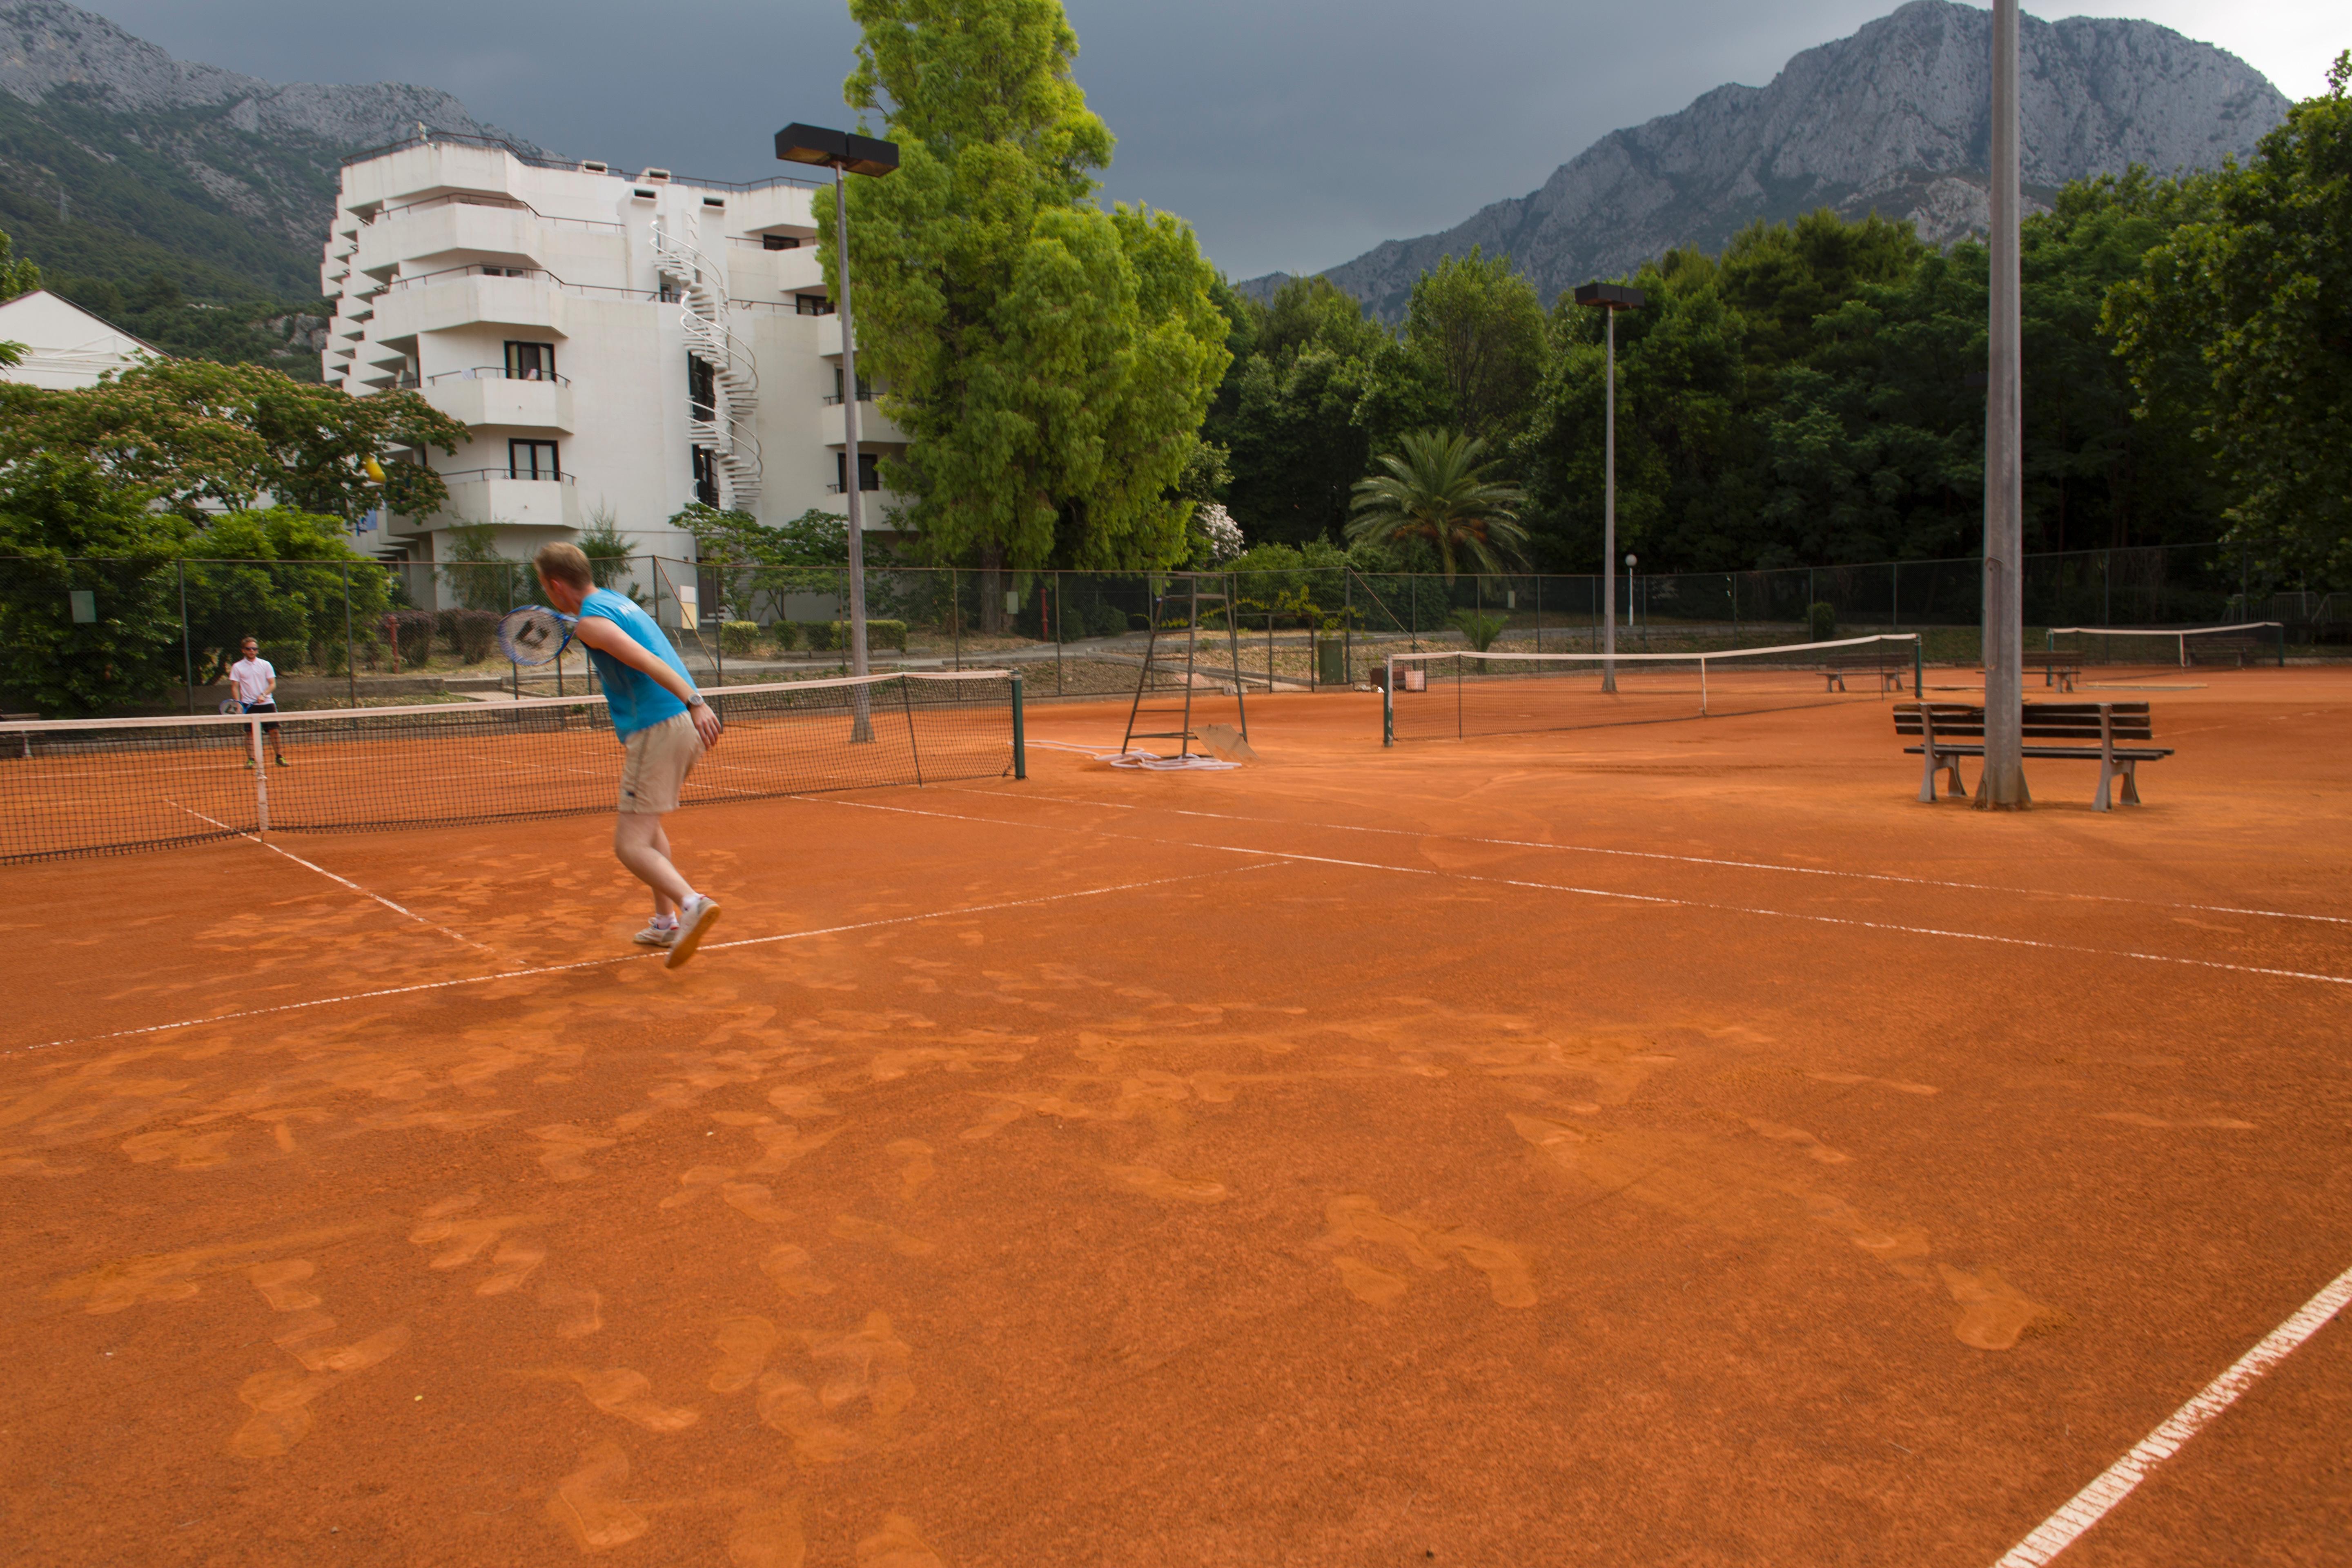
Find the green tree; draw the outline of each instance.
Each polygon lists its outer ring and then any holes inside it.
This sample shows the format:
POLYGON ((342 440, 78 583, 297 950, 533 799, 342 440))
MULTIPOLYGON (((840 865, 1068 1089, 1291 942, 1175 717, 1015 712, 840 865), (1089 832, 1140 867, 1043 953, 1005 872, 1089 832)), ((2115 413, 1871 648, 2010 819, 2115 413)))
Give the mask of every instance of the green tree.
POLYGON ((2232 491, 2232 537, 2258 547, 2277 568, 2352 584, 2352 50, 2330 68, 2327 92, 2293 106, 2284 123, 2263 138, 2252 163, 2227 170, 2213 182, 2211 215, 2185 224, 2147 255, 2140 276, 2115 290, 2106 318, 2148 411, 2179 399, 2180 362, 2191 353, 2202 359, 2209 379, 2194 412, 2194 430, 2232 491))
MULTIPOLYGON (((844 94, 853 108, 881 113, 902 154, 897 174, 851 184, 852 237, 861 358, 883 385, 882 406, 910 437, 906 459, 883 464, 887 487, 909 498, 907 519, 935 556, 1031 569, 1055 563, 1099 567, 1164 564, 1185 554, 1188 501, 1173 495, 1227 360, 1228 321, 1213 299, 1214 278, 1188 227, 1169 215, 1095 206, 1096 173, 1108 164, 1113 141, 1070 75, 1077 41, 1056 0, 851 0, 862 41, 844 94)), ((830 282, 835 263, 830 203, 818 202, 819 242, 830 282)))
POLYGON ((78 456, 36 451, 0 473, 0 688, 49 717, 86 717, 155 694, 183 677, 183 662, 174 563, 194 531, 185 519, 149 510, 147 493, 114 485, 99 467, 78 456), (77 620, 77 594, 86 594, 94 620, 77 620))
POLYGON ((1363 316, 1360 305, 1322 278, 1288 280, 1266 306, 1225 292, 1225 307, 1234 322, 1227 342, 1239 346, 1204 426, 1204 435, 1230 453, 1222 497, 1249 541, 1297 542, 1336 538, 1346 524, 1349 488, 1364 473, 1370 448, 1358 416, 1376 355, 1391 342, 1385 330, 1363 316))
POLYGON ((1399 451, 1378 459, 1382 471, 1354 486, 1353 520, 1347 530, 1350 542, 1381 543, 1411 539, 1425 540, 1436 551, 1449 583, 1457 575, 1458 554, 1466 554, 1487 573, 1506 570, 1505 555, 1522 557, 1529 541, 1517 516, 1527 497, 1517 486, 1488 479, 1485 441, 1454 431, 1434 429, 1406 433, 1399 451))
POLYGON ((411 392, 394 391, 357 397, 254 365, 170 359, 143 363, 83 390, 52 391, 0 384, 0 465, 43 449, 87 452, 118 483, 148 489, 194 520, 213 510, 246 510, 266 497, 309 513, 351 518, 380 503, 404 516, 426 515, 446 503, 446 484, 423 464, 394 460, 400 451, 436 447, 453 454, 468 431, 411 392), (380 488, 366 478, 364 460, 378 458, 387 478, 380 488))
POLYGON ((1501 446, 1528 420, 1543 366, 1545 312, 1533 287, 1511 268, 1508 257, 1485 258, 1475 246, 1467 256, 1447 257, 1416 281, 1407 308, 1402 340, 1405 349, 1426 367, 1444 395, 1447 416, 1469 435, 1501 446))
POLYGON ((0 300, 9 300, 41 288, 44 280, 40 268, 28 259, 15 258, 13 241, 5 231, 0 231, 0 300))
POLYGON ((218 515, 183 546, 193 557, 184 563, 189 649, 198 684, 216 682, 236 659, 240 639, 254 636, 284 674, 305 663, 331 671, 342 668, 347 628, 365 641, 390 605, 389 578, 383 565, 352 550, 342 521, 279 507, 218 515))

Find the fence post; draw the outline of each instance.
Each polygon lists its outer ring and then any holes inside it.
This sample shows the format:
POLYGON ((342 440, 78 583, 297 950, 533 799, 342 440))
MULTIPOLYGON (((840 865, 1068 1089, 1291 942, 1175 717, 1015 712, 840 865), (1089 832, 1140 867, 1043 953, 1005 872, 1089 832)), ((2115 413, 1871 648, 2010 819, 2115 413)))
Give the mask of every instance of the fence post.
POLYGON ((1053 636, 1055 654, 1056 696, 1066 695, 1066 686, 1063 661, 1063 646, 1066 638, 1066 624, 1064 619, 1064 606, 1061 590, 1064 574, 1057 571, 1052 576, 1053 636))
POLYGON ((1542 650, 1541 637, 1542 626, 1542 592, 1543 575, 1539 574, 1535 576, 1536 603, 1535 607, 1535 651, 1539 654, 1542 650))
POLYGON ((954 669, 961 672, 961 605, 959 582, 957 569, 950 567, 950 615, 952 638, 954 669))
POLYGON ((341 568, 343 605, 345 613, 347 692, 349 706, 355 710, 357 706, 356 692, 355 654, 351 602, 351 575, 349 563, 345 563, 341 568))
POLYGON ((1343 662, 1346 666, 1347 684, 1352 688, 1352 572, 1343 565, 1343 662))
POLYGON ((188 713, 193 716, 195 711, 195 698, 194 689, 192 649, 186 604, 184 558, 174 562, 177 571, 180 619, 183 632, 184 668, 186 683, 186 699, 188 713))

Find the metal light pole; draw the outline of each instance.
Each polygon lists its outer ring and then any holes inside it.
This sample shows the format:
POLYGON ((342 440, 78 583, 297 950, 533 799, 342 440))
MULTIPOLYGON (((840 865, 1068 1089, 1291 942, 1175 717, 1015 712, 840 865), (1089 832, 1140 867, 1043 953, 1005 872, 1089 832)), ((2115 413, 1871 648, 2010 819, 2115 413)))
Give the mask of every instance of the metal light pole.
POLYGON ((1616 506, 1614 418, 1616 399, 1616 381, 1614 366, 1614 316, 1621 310, 1642 308, 1645 301, 1641 289, 1595 281, 1577 288, 1573 295, 1578 305, 1605 310, 1607 353, 1606 385, 1603 571, 1603 692, 1615 692, 1614 559, 1616 552, 1616 506))
MULTIPOLYGON (((844 490, 846 500, 852 675, 861 678, 870 673, 863 561, 863 517, 859 445, 859 416, 845 183, 845 172, 883 177, 898 167, 898 147, 891 142, 796 122, 775 133, 775 153, 780 160, 828 167, 834 171, 839 293, 836 308, 842 344, 845 437, 844 490)), ((856 692, 853 741, 872 740, 869 700, 865 688, 856 692)))
POLYGON ((1628 581, 1626 607, 1627 613, 1626 626, 1629 631, 1634 626, 1636 591, 1634 573, 1638 557, 1631 552, 1625 555, 1623 563, 1627 569, 1628 581))
POLYGON ((2023 809, 2031 805, 2021 758, 2022 690, 2021 562, 2022 556, 2021 264, 2020 216, 2019 0, 1994 0, 1991 75, 1990 258, 1985 486, 1983 652, 1986 673, 1984 763, 1977 805, 1981 809, 2023 809))

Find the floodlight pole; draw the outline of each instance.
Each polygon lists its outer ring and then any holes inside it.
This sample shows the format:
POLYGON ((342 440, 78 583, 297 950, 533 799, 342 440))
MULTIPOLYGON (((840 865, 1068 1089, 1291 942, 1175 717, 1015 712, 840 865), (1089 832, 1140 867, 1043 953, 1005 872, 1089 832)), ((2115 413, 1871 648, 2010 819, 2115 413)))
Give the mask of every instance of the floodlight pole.
POLYGON ((2019 0, 1993 0, 1990 157, 1990 258, 1985 484, 1983 654, 1986 674, 1983 767, 1976 806, 1988 809, 2024 809, 2032 805, 2021 758, 2022 696, 2021 561, 2022 557, 2021 260, 2020 208, 2019 0))
POLYGON ((1614 316, 1621 310, 1641 308, 1645 300, 1640 289, 1595 282, 1578 287, 1573 294, 1577 304, 1606 311, 1606 372, 1604 450, 1603 631, 1602 691, 1612 693, 1617 689, 1614 665, 1616 650, 1614 575, 1616 554, 1616 504, 1614 419, 1616 398, 1614 359, 1614 316))
MULTIPOLYGON (((859 458, 859 420, 844 170, 837 163, 833 169, 840 292, 837 312, 842 344, 845 436, 844 485, 846 502, 852 675, 862 679, 870 672, 863 560, 862 478, 859 458)), ((872 740, 870 710, 863 700, 857 705, 853 742, 872 740)))
MULTIPOLYGON (((826 167, 833 171, 836 225, 838 295, 836 312, 842 344, 845 442, 843 488, 846 501, 852 674, 861 678, 870 673, 863 557, 863 515, 859 446, 859 412, 852 300, 845 174, 852 172, 877 177, 890 174, 898 164, 898 146, 887 142, 796 122, 775 133, 775 153, 778 159, 826 167)), ((854 703, 853 742, 872 741, 868 689, 859 687, 854 703)))

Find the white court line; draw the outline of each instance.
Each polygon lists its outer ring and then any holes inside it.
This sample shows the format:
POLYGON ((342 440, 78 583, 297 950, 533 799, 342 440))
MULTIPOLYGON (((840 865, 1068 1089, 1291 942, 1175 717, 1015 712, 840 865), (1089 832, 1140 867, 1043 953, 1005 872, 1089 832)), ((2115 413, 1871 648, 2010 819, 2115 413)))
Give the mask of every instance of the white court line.
POLYGON ((2253 1384, 2334 1318, 2352 1299, 2352 1268, 2347 1268, 2249 1352, 2183 1405, 2165 1421, 1999 1560, 1994 1568, 2042 1568, 2099 1521, 2150 1474, 2238 1399, 2253 1384))
POLYGON ((1905 934, 1914 934, 2109 958, 2125 958, 2279 978, 2287 978, 2352 986, 2352 977, 2122 950, 2110 950, 2001 935, 1825 915, 1488 876, 1463 871, 1359 861, 1290 852, 1113 832, 1103 828, 1011 821, 836 798, 810 796, 810 802, 993 826, 1029 827, 1043 831, 1076 833, 1173 847, 1184 847, 1421 876, 1433 876, 1495 885, 1570 893, 1591 898, 1795 921, 1905 934))
MULTIPOLYGON (((2352 925, 2352 919, 2299 912, 2143 899, 2122 895, 2057 891, 1887 874, 1539 841, 1525 841, 1353 824, 1295 821, 1166 806, 1146 805, 1050 796, 1024 791, 1007 798, 1037 799, 1117 810, 1159 809, 1172 815, 1284 827, 1309 826, 1335 830, 1706 866, 2041 898, 2125 903, 2154 908, 2352 925)), ((956 785, 944 785, 954 793, 993 794, 956 785)))
POLYGON ((226 824, 175 801, 167 801, 177 809, 283 857, 376 902, 389 910, 496 958, 500 956, 488 947, 465 937, 452 930, 425 918, 388 899, 289 851, 261 837, 231 828, 226 824))
MULTIPOLYGON (((611 966, 661 958, 662 952, 627 954, 342 994, 18 1047, 0 1047, 0 1058, 83 1043, 128 1037, 362 1001, 611 966)), ((974 906, 969 906, 701 945, 701 952, 763 945, 1095 897, 1266 868, 1279 862, 1269 857, 1262 865, 1236 867, 974 906)))

